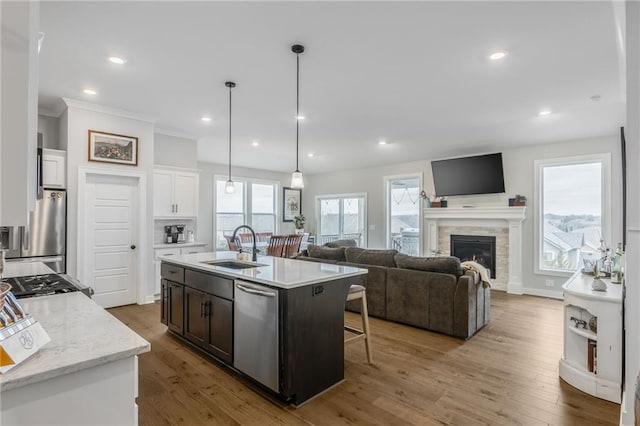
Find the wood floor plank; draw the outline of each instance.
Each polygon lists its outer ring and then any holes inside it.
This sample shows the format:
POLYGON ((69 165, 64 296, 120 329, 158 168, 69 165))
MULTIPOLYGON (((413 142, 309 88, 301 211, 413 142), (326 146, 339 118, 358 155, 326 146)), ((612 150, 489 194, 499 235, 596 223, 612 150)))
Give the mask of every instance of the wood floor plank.
MULTIPOLYGON (((494 291, 492 295, 492 319, 488 325, 468 341, 374 318, 370 319, 375 365, 367 364, 363 341, 345 346, 345 383, 297 408, 283 403, 250 381, 168 334, 159 320, 159 304, 134 305, 110 309, 111 313, 152 343, 152 351, 139 357, 139 423, 143 425, 347 425, 361 424, 382 425, 618 425, 620 406, 588 395, 563 382, 558 376, 558 362, 562 354, 563 306, 561 301, 529 296, 517 296, 494 291)), ((345 313, 345 323, 360 327, 359 314, 345 313)))

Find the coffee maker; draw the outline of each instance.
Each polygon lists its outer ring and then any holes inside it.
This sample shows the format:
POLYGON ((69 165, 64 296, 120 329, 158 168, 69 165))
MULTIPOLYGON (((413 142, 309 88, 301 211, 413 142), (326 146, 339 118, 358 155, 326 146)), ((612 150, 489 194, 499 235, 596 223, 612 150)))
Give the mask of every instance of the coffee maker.
POLYGON ((164 241, 167 243, 174 243, 173 236, 173 229, 172 231, 173 226, 164 226, 164 241))
POLYGON ((186 226, 184 225, 175 225, 176 231, 176 241, 174 242, 181 243, 185 243, 186 241, 185 230, 186 226))

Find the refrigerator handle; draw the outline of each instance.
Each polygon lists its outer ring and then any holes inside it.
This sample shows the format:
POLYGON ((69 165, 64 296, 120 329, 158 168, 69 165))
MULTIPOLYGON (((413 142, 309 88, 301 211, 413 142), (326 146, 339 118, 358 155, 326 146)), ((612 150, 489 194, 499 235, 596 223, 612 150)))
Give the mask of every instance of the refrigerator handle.
POLYGON ((21 250, 24 251, 28 251, 29 249, 29 231, 27 226, 20 226, 19 228, 20 240, 21 250))
POLYGON ((42 134, 39 133, 38 136, 37 161, 36 168, 37 168, 36 173, 37 171, 36 182, 37 186, 36 191, 36 199, 43 199, 44 192, 43 183, 43 155, 42 138, 42 134))

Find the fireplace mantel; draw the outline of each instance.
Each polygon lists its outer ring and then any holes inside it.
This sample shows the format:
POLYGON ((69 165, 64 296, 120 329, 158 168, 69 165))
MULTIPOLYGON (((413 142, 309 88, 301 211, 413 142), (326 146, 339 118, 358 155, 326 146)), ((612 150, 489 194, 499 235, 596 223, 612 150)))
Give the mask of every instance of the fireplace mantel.
POLYGON ((425 244, 425 253, 431 253, 438 250, 438 226, 447 226, 500 227, 508 227, 509 235, 509 252, 508 256, 509 274, 506 292, 518 294, 522 294, 523 285, 522 280, 522 223, 526 217, 526 207, 471 207, 469 208, 430 208, 424 209, 425 229, 426 233, 425 244))

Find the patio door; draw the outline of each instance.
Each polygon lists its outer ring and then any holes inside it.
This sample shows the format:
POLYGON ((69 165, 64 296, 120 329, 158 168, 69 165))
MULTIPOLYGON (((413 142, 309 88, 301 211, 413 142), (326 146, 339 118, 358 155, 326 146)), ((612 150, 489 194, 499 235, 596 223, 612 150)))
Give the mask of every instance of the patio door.
POLYGON ((321 245, 325 243, 342 239, 354 239, 359 247, 366 247, 366 194, 349 194, 345 195, 330 195, 317 197, 317 213, 316 217, 318 217, 317 244, 321 245))
POLYGON ((386 177, 387 233, 387 247, 397 250, 401 253, 416 256, 420 255, 420 248, 421 200, 420 196, 422 177, 421 173, 413 175, 397 176, 386 177))

